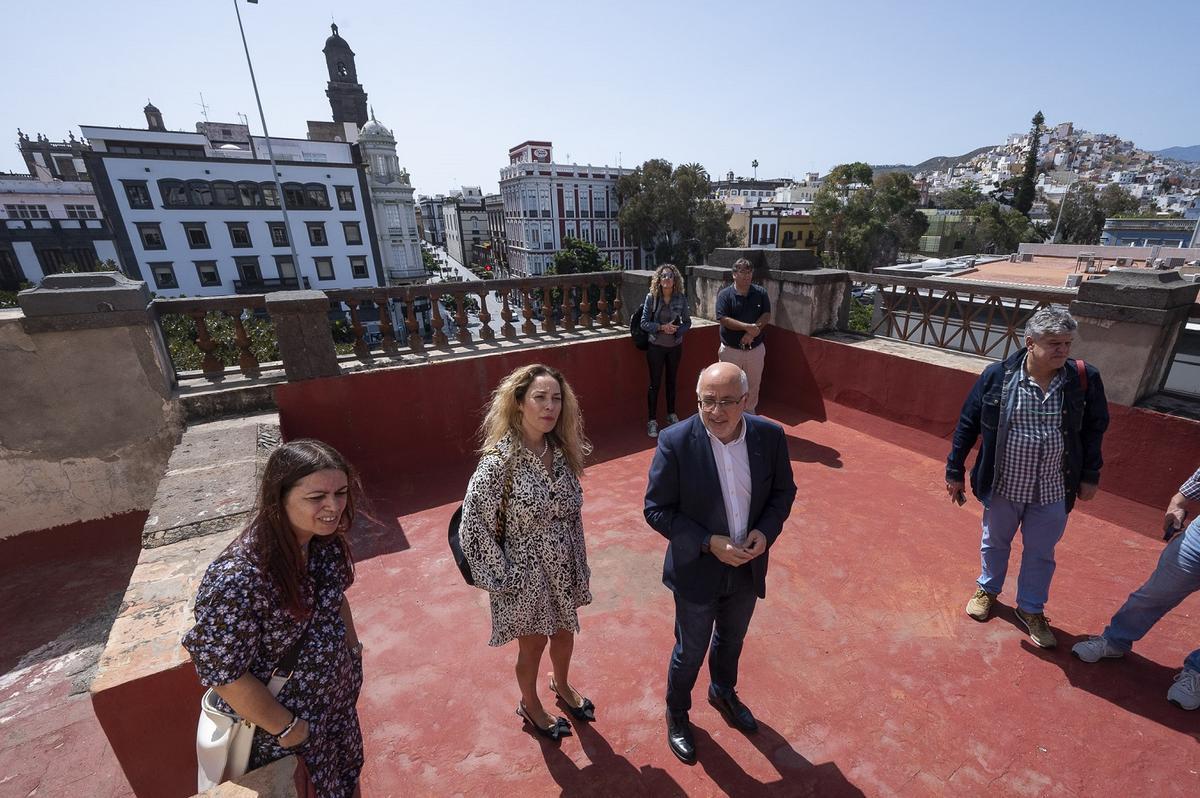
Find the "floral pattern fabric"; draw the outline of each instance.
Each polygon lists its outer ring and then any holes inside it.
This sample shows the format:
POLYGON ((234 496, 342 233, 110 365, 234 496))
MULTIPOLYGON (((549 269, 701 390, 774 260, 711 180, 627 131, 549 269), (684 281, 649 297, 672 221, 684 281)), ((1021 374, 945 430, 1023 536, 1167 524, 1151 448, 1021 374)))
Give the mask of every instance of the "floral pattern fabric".
POLYGON ((459 538, 477 586, 489 591, 492 625, 491 646, 500 646, 524 635, 552 635, 562 629, 579 632, 577 609, 592 601, 581 512, 583 498, 581 485, 562 452, 556 448, 549 473, 536 456, 510 434, 498 443, 495 450, 483 455, 466 491, 459 538), (506 506, 506 525, 503 546, 497 538, 497 521, 503 490, 511 472, 511 486, 506 506))
MULTIPOLYGON (((308 578, 301 586, 314 611, 307 621, 297 619, 285 609, 282 594, 269 578, 234 544, 209 566, 202 581, 195 604, 196 624, 181 641, 192 657, 201 683, 207 688, 231 683, 247 671, 266 685, 274 668, 300 636, 306 635, 295 669, 276 699, 310 725, 309 739, 292 749, 281 748, 276 738, 260 728, 255 731, 250 762, 251 770, 294 753, 304 761, 317 794, 323 798, 350 796, 356 787, 363 764, 363 746, 356 705, 363 679, 361 661, 347 648, 345 627, 339 612, 350 577, 349 568, 336 544, 314 540, 309 547, 308 578)), ((232 711, 218 696, 220 708, 232 711)))

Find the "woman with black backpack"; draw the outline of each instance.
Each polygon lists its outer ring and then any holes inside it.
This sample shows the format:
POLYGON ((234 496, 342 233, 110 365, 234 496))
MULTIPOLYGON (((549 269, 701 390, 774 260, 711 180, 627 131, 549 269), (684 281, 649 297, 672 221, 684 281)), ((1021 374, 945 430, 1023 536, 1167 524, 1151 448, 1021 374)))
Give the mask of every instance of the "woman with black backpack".
POLYGON ((543 706, 536 685, 542 655, 548 644, 553 671, 548 687, 576 720, 594 720, 594 704, 571 686, 569 672, 575 635, 580 629, 577 610, 592 600, 581 512, 583 497, 579 478, 591 446, 584 435, 582 417, 575 394, 560 372, 538 363, 516 369, 497 386, 481 428, 481 457, 462 506, 459 539, 474 585, 489 591, 492 624, 491 647, 518 640, 516 675, 522 699, 516 712, 540 734, 556 741, 571 730, 567 719, 549 714, 543 706))
POLYGON ((657 402, 664 369, 666 373, 666 405, 668 426, 678 422, 675 405, 677 373, 682 351, 683 334, 692 326, 682 276, 673 264, 663 264, 656 270, 642 308, 640 327, 649 335, 649 345, 646 351, 649 374, 647 435, 654 439, 658 436, 657 402))

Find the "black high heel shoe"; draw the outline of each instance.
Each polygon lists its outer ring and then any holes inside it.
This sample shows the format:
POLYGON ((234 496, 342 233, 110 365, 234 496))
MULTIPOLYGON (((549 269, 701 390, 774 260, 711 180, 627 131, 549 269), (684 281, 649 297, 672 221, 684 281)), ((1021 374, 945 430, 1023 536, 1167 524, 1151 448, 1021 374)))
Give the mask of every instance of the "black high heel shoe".
POLYGON ((577 706, 572 705, 557 689, 556 684, 552 676, 550 677, 549 686, 556 696, 558 700, 576 720, 590 722, 595 720, 595 706, 591 700, 586 697, 581 696, 581 703, 577 706))
POLYGON ((563 736, 567 736, 571 734, 571 728, 569 722, 564 718, 560 716, 555 718, 555 722, 549 727, 543 727, 536 723, 528 713, 522 701, 516 710, 516 714, 521 717, 534 728, 537 733, 555 742, 559 741, 563 736))

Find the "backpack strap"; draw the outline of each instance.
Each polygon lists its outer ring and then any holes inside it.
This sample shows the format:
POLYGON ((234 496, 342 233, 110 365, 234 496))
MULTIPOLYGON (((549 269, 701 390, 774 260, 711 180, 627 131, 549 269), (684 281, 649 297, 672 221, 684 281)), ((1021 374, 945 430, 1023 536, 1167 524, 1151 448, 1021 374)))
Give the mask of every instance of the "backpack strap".
POLYGON ((1081 359, 1076 359, 1075 362, 1076 368, 1081 389, 1085 395, 1088 388, 1088 380, 1086 372, 1086 363, 1081 359))

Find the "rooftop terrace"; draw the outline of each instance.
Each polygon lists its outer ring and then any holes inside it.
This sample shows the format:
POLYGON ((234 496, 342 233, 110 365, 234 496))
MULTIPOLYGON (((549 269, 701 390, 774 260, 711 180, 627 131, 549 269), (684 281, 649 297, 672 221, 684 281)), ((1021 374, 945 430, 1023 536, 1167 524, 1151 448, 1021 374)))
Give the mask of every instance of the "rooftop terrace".
MULTIPOLYGON (((1200 460, 1200 423, 1135 406, 1149 366, 1122 349, 1123 360, 1105 361, 1108 338, 1081 327, 1082 354, 1111 376, 1112 419, 1101 495, 1071 516, 1048 609, 1061 646, 1049 652, 1034 648, 1007 608, 986 625, 962 613, 978 569, 979 506, 946 502, 941 465, 962 397, 986 359, 836 331, 848 297, 843 276, 769 274, 779 327, 771 329, 762 410, 786 427, 799 492, 747 642, 740 691, 764 724, 758 736, 741 736, 700 699, 694 712, 700 763, 684 767, 667 751, 660 707, 673 626, 670 594, 659 582, 664 541, 643 522, 640 505, 653 443, 641 434, 644 364, 618 329, 562 334, 403 365, 274 383, 272 413, 190 423, 174 445, 173 417, 125 430, 127 460, 163 458, 148 499, 130 486, 109 501, 143 502, 141 512, 0 540, 0 623, 20 632, 1 643, 0 794, 188 795, 194 768, 190 747, 199 687, 178 642, 199 575, 245 515, 245 493, 277 422, 285 439, 309 434, 331 441, 364 470, 376 520, 353 532, 359 579, 349 593, 364 640, 367 681, 359 706, 366 738, 365 795, 966 795, 1195 795, 1200 789, 1195 750, 1200 719, 1167 704, 1164 694, 1182 658, 1195 644, 1196 596, 1174 611, 1124 660, 1085 666, 1067 654, 1077 637, 1096 632, 1152 567, 1162 545, 1151 535, 1166 500, 1200 460), (488 389, 514 365, 535 359, 561 367, 577 387, 596 451, 585 478, 585 519, 596 601, 582 611, 574 678, 598 706, 598 721, 555 746, 528 733, 515 715, 511 649, 489 650, 485 595, 462 584, 445 547, 445 527, 473 466, 470 437, 488 389), (172 437, 168 464, 158 437, 172 437)), ((716 328, 699 324, 689 337, 679 381, 684 391, 716 349, 716 328)), ((721 281, 716 270, 692 269, 688 293, 702 310, 721 281)), ((149 414, 159 395, 146 385, 121 402, 149 414)), ((148 368, 154 356, 121 360, 109 338, 106 362, 148 368)), ((123 416, 96 399, 91 404, 109 427, 123 416)), ((645 291, 639 275, 626 273, 622 290, 645 291)), ((42 449, 69 450, 44 431, 42 449)), ((81 501, 99 492, 80 482, 81 501)), ((0 344, 14 339, 0 323, 0 344)))

